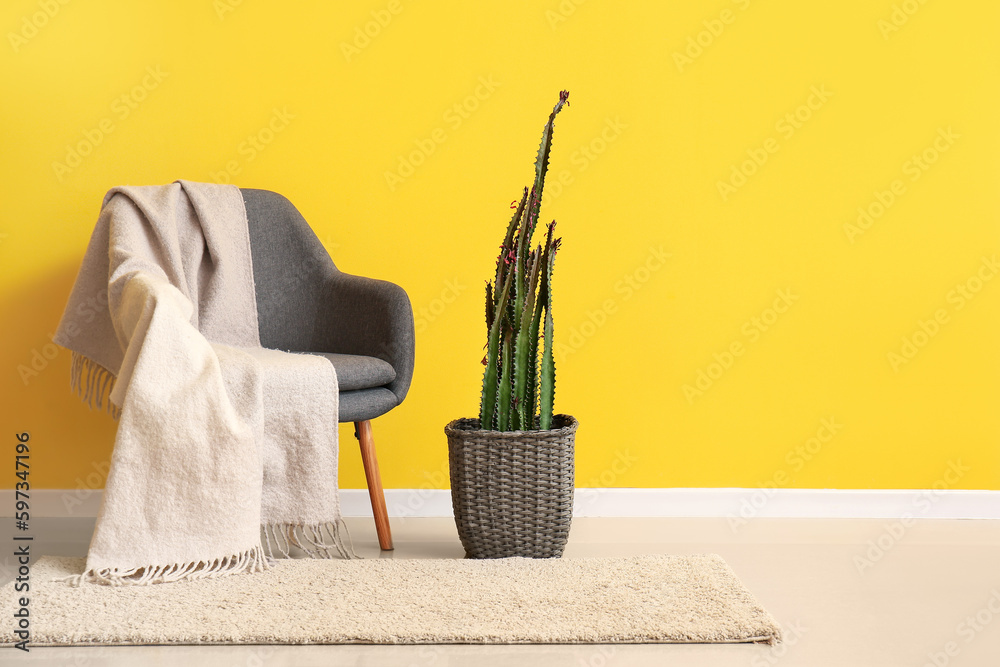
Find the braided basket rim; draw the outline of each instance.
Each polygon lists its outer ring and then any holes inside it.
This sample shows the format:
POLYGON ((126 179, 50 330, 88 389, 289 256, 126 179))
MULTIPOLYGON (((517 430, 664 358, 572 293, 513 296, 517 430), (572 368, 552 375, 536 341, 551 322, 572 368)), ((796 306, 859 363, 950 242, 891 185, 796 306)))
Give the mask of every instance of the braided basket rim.
POLYGON ((505 431, 481 429, 479 418, 462 418, 454 420, 446 425, 445 432, 447 436, 465 439, 470 439, 478 436, 500 440, 522 440, 533 437, 566 437, 575 433, 580 423, 573 416, 565 414, 557 414, 553 416, 553 423, 563 423, 561 427, 543 430, 544 429, 505 431))

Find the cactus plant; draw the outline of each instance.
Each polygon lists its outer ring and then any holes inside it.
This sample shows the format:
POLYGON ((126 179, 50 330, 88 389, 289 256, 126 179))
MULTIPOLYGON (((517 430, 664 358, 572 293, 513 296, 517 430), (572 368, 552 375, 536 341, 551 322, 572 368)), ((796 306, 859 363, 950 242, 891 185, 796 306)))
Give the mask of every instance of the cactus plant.
POLYGON ((531 430, 538 429, 551 429, 555 384, 555 367, 553 355, 552 276, 555 258, 562 239, 554 238, 555 220, 548 225, 545 243, 532 249, 532 238, 539 218, 544 182, 548 166, 555 117, 568 102, 568 91, 562 91, 545 125, 535 162, 535 180, 530 190, 526 187, 506 230, 497 262, 494 280, 486 284, 486 308, 487 340, 480 413, 480 428, 487 430, 531 430), (539 362, 539 335, 544 343, 539 362))

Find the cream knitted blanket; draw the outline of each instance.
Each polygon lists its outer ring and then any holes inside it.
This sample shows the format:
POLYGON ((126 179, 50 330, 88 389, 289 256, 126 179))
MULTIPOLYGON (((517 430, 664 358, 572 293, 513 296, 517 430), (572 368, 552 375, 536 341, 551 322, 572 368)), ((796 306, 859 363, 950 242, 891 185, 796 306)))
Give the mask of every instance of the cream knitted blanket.
POLYGON ((260 347, 249 236, 242 196, 237 187, 179 181, 166 186, 120 187, 109 190, 54 342, 73 350, 72 384, 89 404, 109 410, 119 421, 108 479, 84 575, 74 583, 147 584, 265 570, 277 553, 287 558, 292 544, 316 557, 347 556, 339 531, 341 525, 337 484, 338 385, 334 368, 324 357, 267 350, 260 347))

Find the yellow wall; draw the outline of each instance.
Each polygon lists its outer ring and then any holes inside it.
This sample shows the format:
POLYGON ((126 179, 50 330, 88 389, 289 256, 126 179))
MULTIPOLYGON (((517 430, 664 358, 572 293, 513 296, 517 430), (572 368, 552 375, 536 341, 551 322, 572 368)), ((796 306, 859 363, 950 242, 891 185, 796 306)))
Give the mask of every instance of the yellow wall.
MULTIPOLYGON (((555 278, 559 410, 578 416, 578 486, 758 486, 865 488, 930 487, 955 463, 964 471, 952 487, 1000 489, 1000 280, 993 280, 1000 255, 1000 41, 1000 5, 994 2, 715 0, 673 3, 564 0, 484 3, 383 0, 343 3, 265 3, 260 0, 141 3, 52 0, 6 0, 0 10, 0 91, 2 214, 0 218, 0 400, 4 438, 26 429, 32 432, 32 479, 36 487, 73 488, 109 458, 114 424, 87 409, 68 391, 69 353, 49 343, 106 190, 115 185, 222 179, 283 192, 302 210, 343 270, 389 279, 408 289, 418 318, 418 361, 409 399, 374 426, 387 487, 447 486, 445 423, 477 412, 484 336, 481 296, 513 200, 529 181, 540 129, 561 88, 571 90, 571 106, 558 119, 544 218, 557 218, 564 241, 555 278), (859 206, 875 214, 858 225, 859 206)), ((364 487, 359 457, 347 430, 343 431, 342 487, 364 487)))

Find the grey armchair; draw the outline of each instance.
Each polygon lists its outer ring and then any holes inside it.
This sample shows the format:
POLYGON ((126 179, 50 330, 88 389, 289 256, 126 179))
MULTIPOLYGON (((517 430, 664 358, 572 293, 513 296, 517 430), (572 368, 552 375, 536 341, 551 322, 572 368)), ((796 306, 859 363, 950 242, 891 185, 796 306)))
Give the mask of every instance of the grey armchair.
POLYGON ((259 321, 260 343, 267 348, 319 354, 330 360, 337 372, 339 387, 339 422, 355 422, 380 546, 384 550, 392 549, 392 540, 370 422, 403 402, 411 382, 414 360, 414 327, 412 309, 405 291, 394 283, 346 274, 338 270, 318 238, 295 207, 282 195, 265 190, 241 189, 247 214, 259 321))

